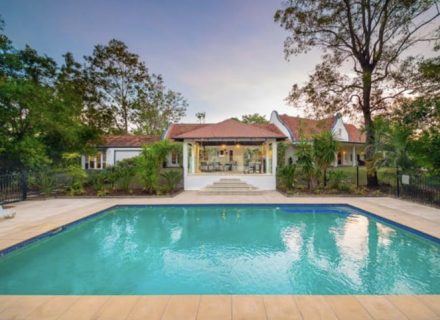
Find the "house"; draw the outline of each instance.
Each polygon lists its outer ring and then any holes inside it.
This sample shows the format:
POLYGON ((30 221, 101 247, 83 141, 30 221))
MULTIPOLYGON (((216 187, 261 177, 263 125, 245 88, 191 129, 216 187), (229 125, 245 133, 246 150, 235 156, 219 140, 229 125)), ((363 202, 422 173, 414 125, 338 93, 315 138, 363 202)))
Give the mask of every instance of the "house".
POLYGON ((183 146, 183 163, 179 163, 179 158, 177 154, 169 154, 166 163, 166 167, 183 167, 184 190, 199 190, 215 183, 223 177, 231 179, 236 179, 262 190, 272 190, 276 189, 277 155, 277 149, 279 141, 288 141, 284 163, 296 163, 296 145, 302 140, 311 141, 314 135, 324 131, 331 131, 340 143, 334 166, 353 166, 363 163, 364 155, 365 135, 353 125, 345 123, 339 115, 319 120, 280 115, 273 110, 268 124, 246 124, 234 119, 229 119, 216 123, 181 123, 171 124, 161 137, 157 136, 130 135, 112 136, 106 136, 98 147, 98 153, 93 156, 82 156, 83 169, 100 169, 113 165, 118 161, 138 155, 141 151, 143 145, 155 142, 164 139, 181 142, 183 146))
POLYGON ((97 153, 91 156, 83 155, 81 158, 82 169, 93 170, 100 170, 113 165, 119 161, 139 155, 142 150, 143 145, 155 142, 160 141, 161 137, 160 136, 140 135, 111 135, 103 137, 103 138, 100 144, 96 145, 97 153))
POLYGON ((230 179, 237 179, 263 190, 274 190, 276 187, 277 143, 288 138, 274 124, 259 125, 245 124, 233 119, 228 119, 218 123, 202 124, 172 124, 165 134, 163 138, 183 142, 183 162, 184 190, 199 190, 219 180, 222 176, 226 176, 230 179))
POLYGON ((351 124, 344 123, 341 116, 338 115, 320 120, 316 120, 285 115, 279 115, 277 111, 273 111, 270 118, 270 122, 276 126, 282 132, 286 135, 291 143, 287 146, 285 163, 294 163, 297 159, 295 155, 295 147, 301 140, 312 141, 314 135, 326 131, 330 131, 334 134, 335 139, 339 141, 339 149, 336 155, 334 166, 350 166, 363 165, 365 158, 364 152, 366 137, 358 128, 351 124))

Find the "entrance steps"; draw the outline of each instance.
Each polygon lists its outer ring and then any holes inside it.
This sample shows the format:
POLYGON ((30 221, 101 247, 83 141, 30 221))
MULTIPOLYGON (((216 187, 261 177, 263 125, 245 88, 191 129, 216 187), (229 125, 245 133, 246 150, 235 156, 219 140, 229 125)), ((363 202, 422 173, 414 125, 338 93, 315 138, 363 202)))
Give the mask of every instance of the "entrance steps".
POLYGON ((263 193, 263 191, 237 178, 223 178, 200 190, 198 194, 211 195, 259 195, 263 193))

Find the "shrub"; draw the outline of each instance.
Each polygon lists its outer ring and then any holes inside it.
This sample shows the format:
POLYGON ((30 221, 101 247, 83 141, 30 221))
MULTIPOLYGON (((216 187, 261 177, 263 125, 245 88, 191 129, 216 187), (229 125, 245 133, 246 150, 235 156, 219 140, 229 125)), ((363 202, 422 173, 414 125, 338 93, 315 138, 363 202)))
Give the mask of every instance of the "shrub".
POLYGON ((69 194, 72 195, 80 194, 84 193, 84 185, 87 180, 87 175, 86 171, 82 169, 79 162, 80 156, 78 153, 63 153, 63 158, 65 165, 65 172, 69 179, 69 184, 67 187, 69 194))
POLYGON ((333 170, 329 172, 329 183, 330 187, 336 189, 344 191, 346 192, 347 186, 349 190, 349 187, 346 182, 347 178, 347 174, 345 172, 338 170, 333 170))
POLYGON ((137 170, 142 180, 144 188, 149 192, 153 193, 160 189, 160 173, 161 167, 165 160, 168 153, 174 150, 178 149, 177 145, 171 143, 167 140, 163 140, 149 145, 144 146, 143 150, 141 154, 137 160, 137 170))
POLYGON ((93 188, 97 195, 98 196, 102 196, 106 194, 107 194, 106 185, 106 172, 104 171, 92 171, 94 172, 89 172, 89 176, 88 179, 93 188))
POLYGON ((296 165, 289 165, 282 167, 278 172, 278 176, 280 183, 281 187, 285 188, 287 190, 292 190, 294 186, 296 179, 295 180, 296 165))
POLYGON ((35 174, 33 184, 40 189, 44 196, 49 196, 53 193, 55 186, 55 184, 54 171, 49 168, 45 167, 46 168, 42 168, 35 174))
POLYGON ((170 193, 176 190, 177 186, 180 182, 182 178, 182 173, 178 170, 166 170, 161 173, 161 177, 163 178, 164 184, 164 191, 170 193))
POLYGON ((136 172, 137 168, 137 158, 131 158, 129 159, 125 159, 119 162, 112 168, 111 179, 114 179, 113 185, 117 187, 115 188, 128 192, 130 188, 130 185, 136 172))

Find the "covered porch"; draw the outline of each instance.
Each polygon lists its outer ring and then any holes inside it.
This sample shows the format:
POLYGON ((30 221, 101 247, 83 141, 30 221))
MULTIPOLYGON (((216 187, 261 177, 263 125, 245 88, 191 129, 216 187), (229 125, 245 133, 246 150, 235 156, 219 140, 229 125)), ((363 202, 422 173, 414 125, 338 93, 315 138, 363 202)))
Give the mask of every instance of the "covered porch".
POLYGON ((337 153, 335 158, 334 167, 345 166, 351 166, 356 167, 354 166, 360 165, 360 166, 365 164, 365 153, 364 155, 365 144, 361 143, 350 143, 340 142, 340 146, 337 153))
POLYGON ((183 148, 184 182, 186 190, 198 190, 211 184, 223 177, 239 179, 262 190, 271 190, 275 189, 275 182, 277 146, 277 141, 274 139, 238 139, 234 140, 216 139, 205 139, 203 140, 184 140, 183 148))
POLYGON ((183 152, 184 186, 185 190, 200 190, 226 176, 230 179, 236 179, 262 190, 276 190, 277 141, 282 140, 286 138, 277 128, 270 124, 255 125, 242 123, 232 118, 219 123, 204 125, 200 128, 178 135, 174 139, 183 142, 183 152))

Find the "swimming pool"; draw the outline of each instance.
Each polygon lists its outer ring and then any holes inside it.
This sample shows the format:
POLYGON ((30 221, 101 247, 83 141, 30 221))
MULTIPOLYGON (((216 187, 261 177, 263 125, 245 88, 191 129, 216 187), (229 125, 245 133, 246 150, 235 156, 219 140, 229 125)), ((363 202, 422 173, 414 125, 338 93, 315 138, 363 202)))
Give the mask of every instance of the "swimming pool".
POLYGON ((130 294, 440 294, 440 245, 438 239, 429 238, 398 226, 366 212, 347 205, 191 205, 161 206, 118 206, 68 226, 57 234, 45 236, 29 244, 0 256, 0 294, 80 294, 85 295, 130 294))

